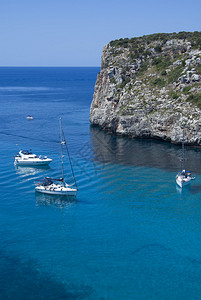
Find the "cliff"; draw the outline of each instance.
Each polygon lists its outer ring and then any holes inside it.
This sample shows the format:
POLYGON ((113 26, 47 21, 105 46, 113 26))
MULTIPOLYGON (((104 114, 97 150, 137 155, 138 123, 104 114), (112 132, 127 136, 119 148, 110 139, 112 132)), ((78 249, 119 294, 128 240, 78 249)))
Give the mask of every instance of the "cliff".
POLYGON ((156 34, 130 39, 123 39, 112 41, 103 48, 101 66, 101 70, 97 77, 93 99, 90 111, 90 122, 95 125, 119 135, 123 135, 131 137, 152 138, 162 139, 174 143, 180 143, 182 139, 183 126, 185 129, 185 143, 192 145, 201 145, 201 32, 179 32, 181 33, 163 34, 156 34))

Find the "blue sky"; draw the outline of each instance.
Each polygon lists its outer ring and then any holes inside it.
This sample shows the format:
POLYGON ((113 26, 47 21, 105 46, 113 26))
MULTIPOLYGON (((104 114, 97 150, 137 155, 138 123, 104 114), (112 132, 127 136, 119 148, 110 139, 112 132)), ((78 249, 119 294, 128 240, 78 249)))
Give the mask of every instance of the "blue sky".
POLYGON ((0 66, 100 66, 101 60, 101 54, 103 46, 112 40, 122 38, 138 36, 161 32, 201 31, 201 0, 170 0, 166 1, 156 0, 150 1, 146 0, 140 1, 132 0, 82 0, 0 0, 0 36, 1 40, 0 51, 0 66))

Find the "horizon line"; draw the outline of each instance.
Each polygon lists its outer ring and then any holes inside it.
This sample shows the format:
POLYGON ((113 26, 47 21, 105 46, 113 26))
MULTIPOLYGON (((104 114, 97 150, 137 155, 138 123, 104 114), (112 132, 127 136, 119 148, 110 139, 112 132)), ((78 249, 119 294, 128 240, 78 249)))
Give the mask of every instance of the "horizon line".
POLYGON ((102 66, 41 66, 43 65, 39 66, 41 65, 37 66, 30 66, 32 65, 28 66, 22 66, 18 65, 20 66, 0 66, 0 68, 8 68, 12 67, 10 68, 19 67, 26 67, 24 68, 29 67, 34 67, 32 68, 37 67, 35 68, 40 67, 48 67, 46 68, 50 67, 52 68, 56 67, 54 68, 60 68, 58 67, 63 68, 79 68, 83 67, 83 68, 87 67, 94 68, 92 67, 96 68, 100 68, 102 66))

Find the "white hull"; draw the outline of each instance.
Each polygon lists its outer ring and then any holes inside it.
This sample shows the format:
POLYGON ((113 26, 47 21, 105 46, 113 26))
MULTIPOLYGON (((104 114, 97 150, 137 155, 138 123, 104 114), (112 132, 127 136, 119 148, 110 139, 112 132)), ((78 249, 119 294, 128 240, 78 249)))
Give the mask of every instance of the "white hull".
POLYGON ((35 154, 31 154, 33 153, 28 150, 26 150, 24 151, 20 150, 19 154, 16 157, 15 155, 15 159, 14 164, 17 166, 42 166, 47 165, 53 160, 45 156, 38 156, 35 154))
POLYGON ((51 159, 36 159, 30 160, 32 159, 27 160, 23 159, 15 159, 14 165, 15 163, 15 165, 24 166, 38 166, 49 165, 49 163, 53 160, 51 159))
POLYGON ((76 196, 77 192, 77 189, 75 189, 68 187, 58 187, 54 188, 48 187, 38 186, 35 188, 35 192, 36 191, 40 193, 52 195, 70 196, 76 196))
POLYGON ((194 178, 190 177, 184 178, 183 176, 179 176, 179 174, 176 178, 176 182, 178 186, 182 188, 183 187, 190 184, 191 182, 194 178))

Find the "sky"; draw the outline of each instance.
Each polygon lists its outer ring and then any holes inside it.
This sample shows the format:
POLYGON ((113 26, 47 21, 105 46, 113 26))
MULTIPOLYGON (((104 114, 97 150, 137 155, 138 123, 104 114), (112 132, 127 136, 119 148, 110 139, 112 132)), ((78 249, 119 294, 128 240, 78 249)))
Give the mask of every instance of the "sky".
POLYGON ((149 34, 166 32, 165 33, 184 31, 201 31, 201 0, 170 0, 166 1, 158 0, 120 0, 13 0, 0 0, 0 66, 101 66, 101 55, 104 45, 115 39, 136 37, 149 34))

